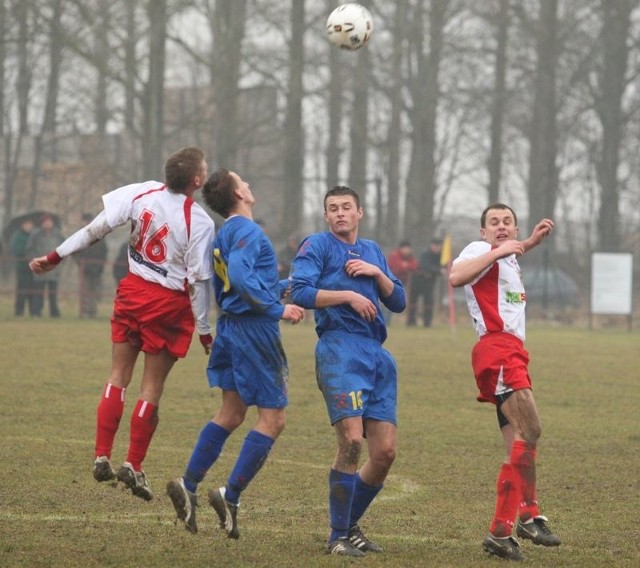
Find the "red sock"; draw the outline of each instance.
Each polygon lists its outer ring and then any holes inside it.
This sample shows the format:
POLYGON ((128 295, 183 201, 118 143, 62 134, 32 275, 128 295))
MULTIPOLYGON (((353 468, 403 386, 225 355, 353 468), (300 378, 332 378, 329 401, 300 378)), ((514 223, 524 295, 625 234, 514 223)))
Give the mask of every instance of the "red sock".
POLYGON ((130 443, 127 457, 127 461, 132 464, 135 471, 142 471, 142 463, 145 457, 158 423, 158 407, 147 401, 138 400, 131 418, 130 437, 130 443))
POLYGON ((536 448, 528 445, 523 441, 519 440, 513 442, 510 459, 514 476, 514 480, 520 496, 519 511, 519 517, 522 522, 526 522, 532 519, 539 514, 536 490, 536 469, 535 465, 536 457, 536 448))
POLYGON ((518 509, 519 501, 519 493, 514 482, 513 473, 512 468, 510 464, 502 464, 497 480, 497 494, 495 514, 490 527, 490 533, 497 537, 507 537, 511 535, 518 509))
POLYGON ((103 395, 97 407, 97 421, 95 451, 94 457, 103 456, 110 458, 113 447, 114 441, 124 409, 125 389, 113 385, 108 383, 105 388, 103 395))

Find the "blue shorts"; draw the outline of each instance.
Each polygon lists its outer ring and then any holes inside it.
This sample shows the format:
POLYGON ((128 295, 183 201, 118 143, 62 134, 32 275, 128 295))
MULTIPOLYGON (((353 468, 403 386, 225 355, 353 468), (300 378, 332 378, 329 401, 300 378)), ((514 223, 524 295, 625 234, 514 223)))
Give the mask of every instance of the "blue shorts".
POLYGON ((207 369, 207 377, 210 386, 237 392, 247 406, 255 405, 261 408, 285 408, 288 402, 288 366, 281 339, 279 323, 265 316, 242 316, 222 315, 217 320, 216 333, 207 369))
POLYGON ((391 354, 376 340, 339 332, 324 332, 316 346, 316 374, 317 384, 324 396, 331 424, 348 417, 360 416, 364 419, 373 419, 397 425, 397 366, 391 354))

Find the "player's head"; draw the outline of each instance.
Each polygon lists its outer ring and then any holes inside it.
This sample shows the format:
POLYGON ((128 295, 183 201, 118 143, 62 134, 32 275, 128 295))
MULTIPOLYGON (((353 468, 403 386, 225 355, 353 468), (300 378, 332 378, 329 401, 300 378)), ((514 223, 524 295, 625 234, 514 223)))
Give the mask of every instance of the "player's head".
POLYGON ((200 148, 194 147, 186 147, 175 152, 165 161, 165 181, 167 186, 172 190, 179 193, 183 193, 187 190, 192 187, 196 189, 202 187, 207 175, 207 166, 203 152, 200 148))
POLYGON ((497 246, 506 240, 512 240, 517 238, 518 230, 516 213, 509 207, 501 203, 496 203, 487 207, 483 212, 481 216, 481 227, 480 231, 482 239, 493 246, 497 246))
POLYGON ((203 187, 203 197, 207 205, 214 211, 226 219, 238 208, 240 203, 246 204, 251 208, 255 201, 249 185, 236 173, 223 168, 219 168, 208 178, 203 187))
POLYGON ((330 232, 345 242, 355 242, 357 237, 359 221, 363 216, 363 211, 360 205, 358 194, 353 190, 344 186, 336 186, 327 192, 324 199, 324 215, 325 221, 329 227, 330 232))
POLYGON ((490 210, 506 210, 510 211, 513 218, 514 223, 517 227, 517 216, 515 212, 512 208, 505 204, 501 203, 494 203, 484 208, 486 209, 482 212, 480 220, 481 228, 485 228, 486 224, 487 216, 490 210))
POLYGON ((325 193, 324 200, 324 206, 325 212, 327 209, 327 202, 330 197, 337 196, 349 196, 353 197, 355 204, 358 209, 360 208, 360 200, 358 195, 356 191, 346 186, 335 186, 325 193))

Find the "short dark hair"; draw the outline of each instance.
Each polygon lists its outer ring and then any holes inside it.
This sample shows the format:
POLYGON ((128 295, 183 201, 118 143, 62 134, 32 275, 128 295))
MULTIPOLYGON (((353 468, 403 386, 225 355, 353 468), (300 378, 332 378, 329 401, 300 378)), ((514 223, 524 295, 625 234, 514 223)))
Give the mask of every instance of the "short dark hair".
POLYGON ((208 207, 226 219, 231 214, 236 202, 236 198, 234 192, 236 188, 236 181, 231 175, 230 171, 224 168, 219 168, 214 173, 209 176, 202 189, 202 193, 204 200, 208 207))
POLYGON ((171 154, 165 163, 165 181, 167 186, 172 190, 179 193, 183 193, 188 187, 196 175, 200 172, 204 158, 204 153, 200 148, 194 147, 185 147, 171 154))
POLYGON ((335 186, 326 193, 324 197, 323 205, 326 212, 326 203, 328 198, 334 196, 339 196, 348 195, 353 197, 355 201, 357 207, 360 208, 360 200, 358 195, 356 191, 346 186, 335 186))
POLYGON ((513 215, 514 219, 514 222, 517 226, 517 216, 515 212, 512 208, 505 204, 501 203, 493 203, 485 208, 481 215, 480 223, 482 228, 484 228, 486 223, 486 217, 489 210, 493 209, 502 210, 506 210, 510 211, 513 215))

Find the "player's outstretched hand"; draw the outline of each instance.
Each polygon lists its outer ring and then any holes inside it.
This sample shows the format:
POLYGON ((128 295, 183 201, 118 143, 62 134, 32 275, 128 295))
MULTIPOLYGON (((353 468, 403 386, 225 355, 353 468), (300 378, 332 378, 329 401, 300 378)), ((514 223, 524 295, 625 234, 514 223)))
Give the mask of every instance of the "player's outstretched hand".
POLYGON ((294 304, 286 304, 284 307, 284 311, 281 319, 289 321, 294 325, 300 322, 304 317, 304 308, 301 307, 294 304))
POLYGON ((554 223, 551 219, 545 218, 536 224, 530 236, 526 240, 522 241, 525 246, 525 251, 527 251, 541 243, 543 239, 551 233, 554 227, 554 223))
POLYGON ((32 259, 29 263, 29 269, 36 274, 42 274, 51 270, 56 266, 49 261, 46 255, 32 259))
POLYGON ((204 335, 200 335, 199 338, 200 342, 204 349, 206 355, 207 354, 208 355, 211 351, 212 346, 213 342, 213 339, 211 334, 206 334, 204 335))

